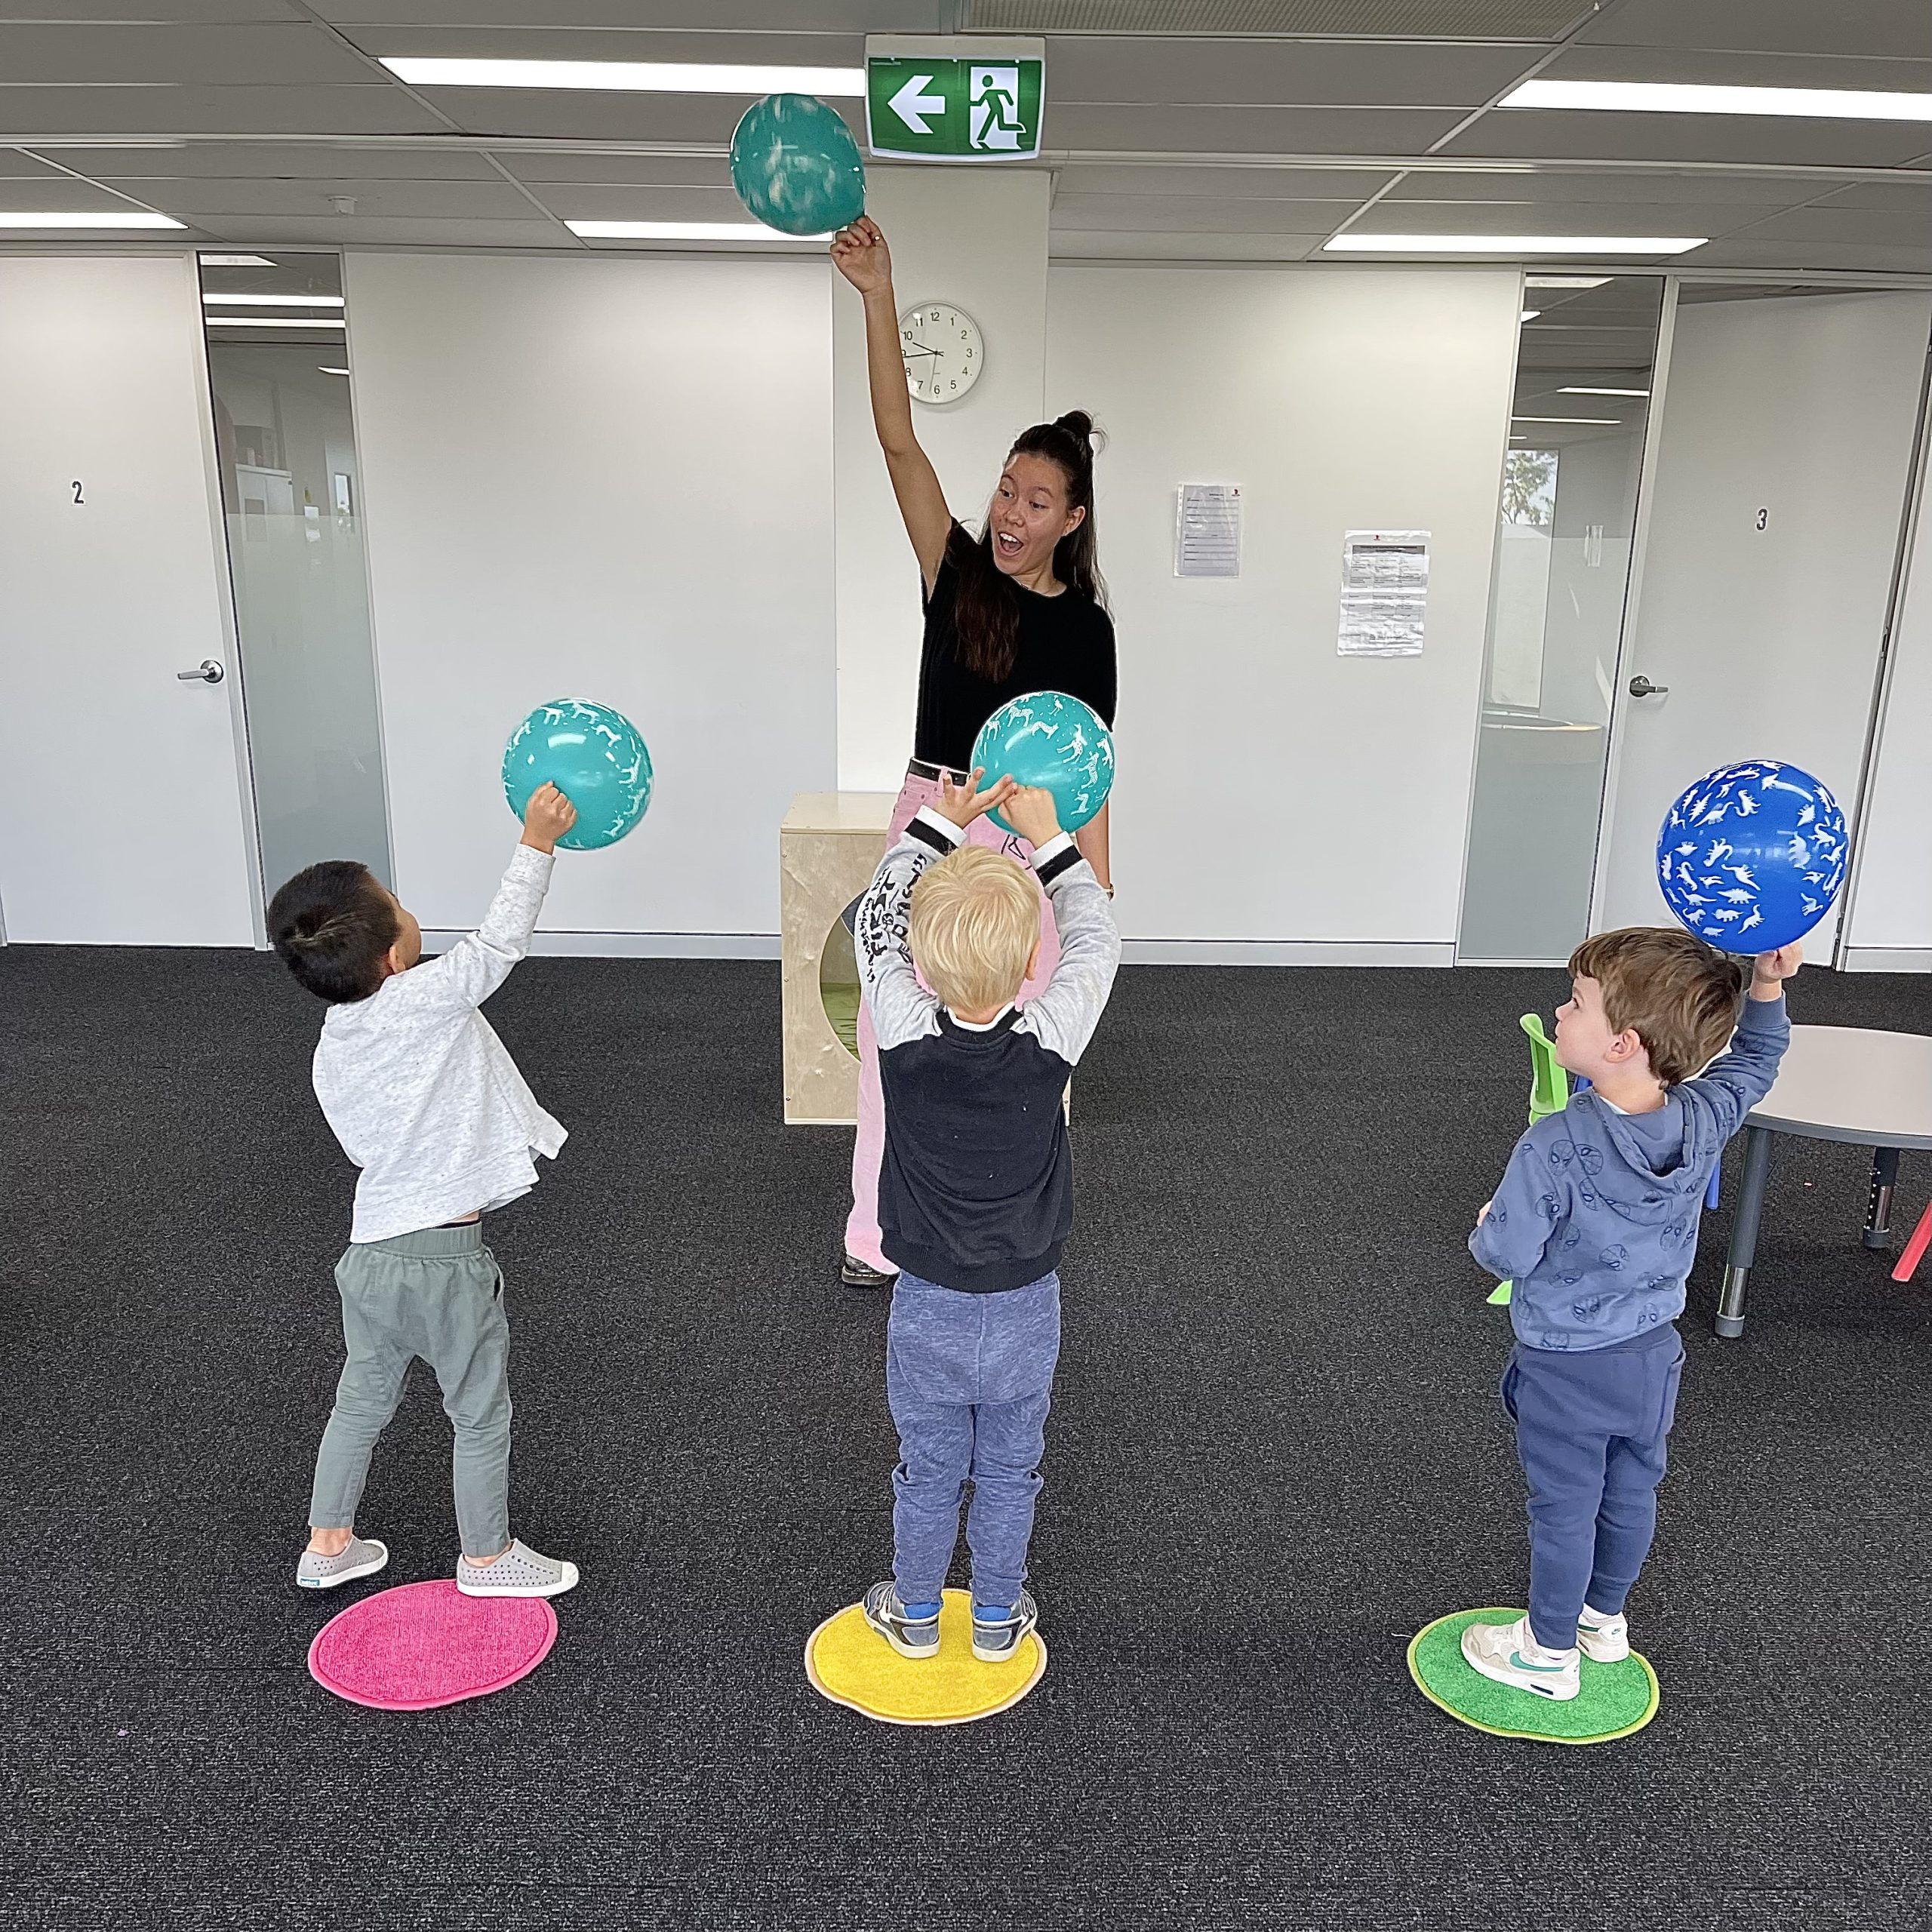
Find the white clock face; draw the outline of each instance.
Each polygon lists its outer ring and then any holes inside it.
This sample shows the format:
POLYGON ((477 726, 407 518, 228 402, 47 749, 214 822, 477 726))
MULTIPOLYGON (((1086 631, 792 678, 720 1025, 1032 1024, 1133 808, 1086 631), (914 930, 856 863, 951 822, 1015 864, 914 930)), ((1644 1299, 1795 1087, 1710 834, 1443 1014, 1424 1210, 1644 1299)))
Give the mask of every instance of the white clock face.
POLYGON ((977 379, 984 360, 983 342, 979 328, 970 316, 951 303, 941 301, 924 303, 908 309, 898 318, 902 349, 909 391, 914 398, 931 405, 958 401, 969 392, 977 379))

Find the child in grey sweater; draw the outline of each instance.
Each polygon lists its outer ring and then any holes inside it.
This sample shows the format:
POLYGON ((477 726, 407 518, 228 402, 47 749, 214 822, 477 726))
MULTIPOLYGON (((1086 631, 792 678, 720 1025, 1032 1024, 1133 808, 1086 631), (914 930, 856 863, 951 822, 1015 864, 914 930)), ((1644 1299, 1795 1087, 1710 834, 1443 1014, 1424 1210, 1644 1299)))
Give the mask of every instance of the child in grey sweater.
POLYGON ((1470 1624, 1461 1639, 1466 1659, 1492 1680, 1559 1701, 1580 1694, 1580 1651, 1599 1663, 1629 1656, 1626 1601, 1651 1544, 1684 1355, 1675 1327, 1696 1249, 1701 1201, 1725 1141, 1771 1087, 1789 1038, 1782 984, 1801 963, 1796 945, 1756 958, 1740 1014, 1746 964, 1678 929, 1629 928, 1589 938, 1572 955, 1573 998, 1558 1011, 1556 1057, 1591 1085, 1524 1134, 1468 1244, 1485 1269, 1515 1284, 1510 1307, 1516 1343, 1501 1385, 1529 1489, 1531 1582, 1528 1615, 1513 1625, 1470 1624))
POLYGON ((309 1515, 312 1534, 296 1577, 303 1588, 329 1589, 385 1567, 387 1547, 354 1534, 354 1518, 375 1441, 397 1408, 411 1363, 420 1357, 435 1371, 454 1432, 452 1470, 461 1546, 457 1587, 469 1596, 552 1596, 578 1582, 575 1564, 540 1555, 509 1535, 509 1403, 503 1275, 482 1238, 481 1214, 526 1193, 537 1182, 532 1155, 555 1155, 565 1131, 540 1106, 478 1007, 526 954, 552 869, 555 843, 576 822, 575 808, 552 785, 531 795, 521 842, 481 928, 427 962, 417 919, 359 863, 332 860, 307 868, 277 891, 267 915, 272 943, 301 985, 330 1003, 313 1060, 313 1084, 326 1118, 359 1173, 349 1246, 336 1269, 347 1357, 318 1455, 309 1515))

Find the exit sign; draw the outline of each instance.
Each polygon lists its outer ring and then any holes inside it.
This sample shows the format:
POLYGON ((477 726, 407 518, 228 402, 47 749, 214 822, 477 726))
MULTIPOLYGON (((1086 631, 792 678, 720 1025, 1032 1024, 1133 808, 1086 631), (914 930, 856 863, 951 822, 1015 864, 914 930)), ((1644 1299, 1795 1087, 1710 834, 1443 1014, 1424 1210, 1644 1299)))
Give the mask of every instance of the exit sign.
POLYGON ((869 149, 875 156, 943 162, 975 162, 1036 158, 1040 151, 1044 93, 1043 47, 1040 42, 979 43, 954 38, 919 43, 893 37, 872 37, 867 42, 867 122, 869 149), (969 55, 957 51, 966 45, 975 48, 969 55))

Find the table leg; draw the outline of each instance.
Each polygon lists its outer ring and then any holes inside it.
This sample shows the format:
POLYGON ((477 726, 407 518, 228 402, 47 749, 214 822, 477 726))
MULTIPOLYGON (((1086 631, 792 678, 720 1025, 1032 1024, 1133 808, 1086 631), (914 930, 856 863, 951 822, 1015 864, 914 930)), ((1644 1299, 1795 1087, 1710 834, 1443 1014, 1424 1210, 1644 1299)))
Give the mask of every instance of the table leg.
POLYGON ((1753 1262, 1762 1208, 1768 1180, 1773 1137, 1770 1129, 1756 1126, 1747 1131, 1746 1155, 1716 1318, 1715 1333, 1722 1338, 1738 1338, 1743 1332, 1746 1291, 1749 1272, 1753 1262))
POLYGON ((1883 1249, 1890 1247, 1889 1217, 1898 1171, 1900 1149, 1881 1147, 1874 1149, 1866 1223, 1863 1236, 1863 1245, 1869 1249, 1883 1249))

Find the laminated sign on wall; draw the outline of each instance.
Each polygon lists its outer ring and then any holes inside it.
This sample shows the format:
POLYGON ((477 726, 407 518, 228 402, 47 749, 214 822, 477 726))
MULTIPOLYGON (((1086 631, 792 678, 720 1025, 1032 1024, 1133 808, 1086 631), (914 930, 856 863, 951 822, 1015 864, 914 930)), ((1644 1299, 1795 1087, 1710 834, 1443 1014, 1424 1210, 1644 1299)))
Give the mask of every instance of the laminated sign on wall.
POLYGON ((1238 485, 1183 484, 1177 492, 1174 574, 1177 577, 1238 577, 1241 567, 1241 492, 1238 485))
POLYGON ((1423 648, 1429 570, 1429 532, 1420 531, 1353 531, 1346 533, 1338 641, 1339 654, 1386 657, 1420 655, 1423 648))

